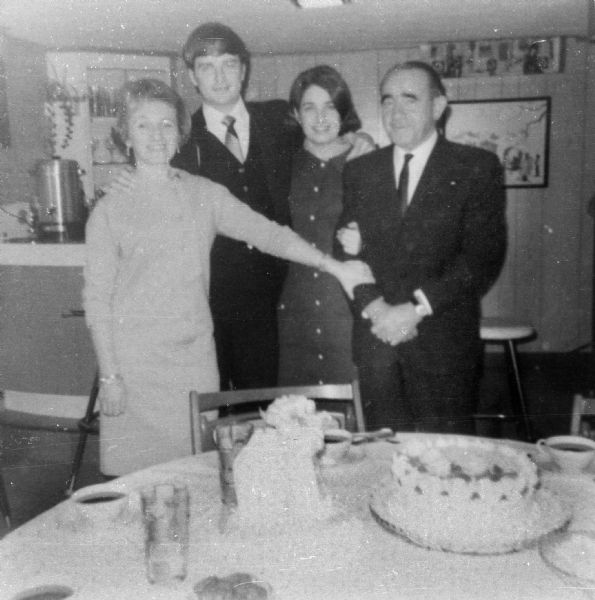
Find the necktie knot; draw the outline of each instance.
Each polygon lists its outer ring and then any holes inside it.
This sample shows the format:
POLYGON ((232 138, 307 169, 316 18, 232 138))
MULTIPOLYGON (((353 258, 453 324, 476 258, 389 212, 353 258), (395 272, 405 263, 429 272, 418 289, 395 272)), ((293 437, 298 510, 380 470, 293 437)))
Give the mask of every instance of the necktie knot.
POLYGON ((227 115, 223 118, 222 122, 226 128, 228 132, 229 132, 237 137, 237 134, 235 130, 234 125, 236 120, 233 116, 229 115, 227 115))
POLYGON ((233 154, 238 161, 242 163, 244 162, 243 154, 238 136, 234 126, 236 120, 232 115, 227 115, 223 118, 222 122, 227 129, 225 137, 225 145, 229 151, 233 154))

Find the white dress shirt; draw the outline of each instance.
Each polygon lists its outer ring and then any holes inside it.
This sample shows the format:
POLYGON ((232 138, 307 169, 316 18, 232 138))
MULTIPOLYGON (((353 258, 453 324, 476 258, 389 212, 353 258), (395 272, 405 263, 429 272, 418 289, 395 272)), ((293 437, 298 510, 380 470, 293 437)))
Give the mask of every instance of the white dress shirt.
POLYGON ((419 182, 426 164, 438 138, 438 134, 435 130, 428 138, 413 150, 404 150, 394 145, 394 152, 393 156, 395 177, 395 187, 397 187, 400 175, 404 162, 406 153, 414 155, 409 162, 409 173, 407 197, 407 205, 409 205, 419 182))
POLYGON ((231 111, 224 113, 207 104, 203 104, 203 114, 205 119, 207 130, 214 135, 225 145, 225 138, 227 131, 227 126, 223 123, 223 119, 227 114, 235 118, 234 127, 238 137, 242 151, 243 157, 247 157, 249 144, 250 116, 242 99, 241 98, 231 111))

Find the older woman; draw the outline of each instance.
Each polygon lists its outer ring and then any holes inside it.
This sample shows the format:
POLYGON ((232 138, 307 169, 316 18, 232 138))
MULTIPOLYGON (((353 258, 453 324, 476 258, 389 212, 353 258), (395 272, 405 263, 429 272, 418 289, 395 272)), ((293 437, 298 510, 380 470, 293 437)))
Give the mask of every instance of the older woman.
MULTIPOLYGON (((298 234, 324 252, 332 252, 335 228, 342 209, 342 171, 352 147, 348 140, 354 139, 352 133, 360 129, 360 122, 347 85, 339 73, 331 66, 319 65, 300 73, 291 87, 289 102, 292 113, 302 128, 304 136, 303 146, 294 157, 289 201, 293 228, 298 234)), ((351 352, 352 317, 345 295, 338 282, 327 273, 294 263, 289 269, 279 308, 280 362, 279 384, 284 385, 298 385, 348 382, 355 378, 351 352)))
POLYGON ((213 338, 213 326, 207 299, 209 284, 209 253, 216 233, 233 237, 274 255, 320 268, 340 278, 348 291, 358 282, 372 279, 360 264, 338 263, 287 229, 272 223, 234 198, 225 188, 206 179, 171 168, 169 163, 179 144, 187 121, 182 101, 174 91, 158 80, 146 79, 126 84, 119 103, 117 129, 135 166, 132 183, 126 191, 110 191, 94 209, 87 226, 87 263, 85 269, 84 305, 97 356, 101 377, 99 400, 101 409, 100 466, 104 475, 117 475, 191 453, 188 399, 188 390, 211 391, 218 389, 219 382, 213 338))

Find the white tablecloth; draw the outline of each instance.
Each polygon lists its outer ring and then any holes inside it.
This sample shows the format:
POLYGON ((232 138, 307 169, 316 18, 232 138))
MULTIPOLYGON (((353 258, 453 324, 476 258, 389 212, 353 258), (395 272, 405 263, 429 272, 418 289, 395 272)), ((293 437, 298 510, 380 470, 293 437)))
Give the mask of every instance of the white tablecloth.
MULTIPOLYGON (((236 571, 247 572, 272 584, 276 600, 454 599, 458 600, 569 599, 590 597, 590 592, 570 587, 544 564, 535 547, 513 554, 490 556, 469 556, 422 549, 381 528, 368 511, 370 491, 389 473, 391 456, 396 447, 384 441, 353 448, 345 464, 323 468, 323 482, 340 510, 340 516, 316 528, 290 532, 248 533, 225 525, 221 510, 217 456, 212 452, 162 464, 102 485, 106 489, 120 489, 131 492, 125 509, 116 519, 86 518, 70 499, 15 530, 0 541, 0 598, 10 599, 26 588, 50 584, 65 585, 75 590, 72 600, 127 599, 191 599, 194 583, 213 574, 222 577, 236 571), (187 580, 170 587, 149 584, 145 576, 142 529, 137 490, 145 484, 175 479, 187 482, 191 495, 190 553, 187 580)), ((543 482, 573 504, 575 510, 571 528, 595 530, 595 473, 570 478, 545 470, 543 482)))

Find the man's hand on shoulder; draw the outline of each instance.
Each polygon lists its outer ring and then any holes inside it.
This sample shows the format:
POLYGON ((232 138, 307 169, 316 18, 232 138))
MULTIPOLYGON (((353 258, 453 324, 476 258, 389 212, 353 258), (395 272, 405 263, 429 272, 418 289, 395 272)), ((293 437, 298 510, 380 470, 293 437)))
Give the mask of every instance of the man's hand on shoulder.
POLYGON ((118 173, 115 177, 103 190, 105 193, 114 192, 123 194, 132 191, 135 185, 134 170, 132 166, 126 166, 120 171, 118 173))

